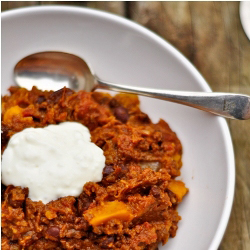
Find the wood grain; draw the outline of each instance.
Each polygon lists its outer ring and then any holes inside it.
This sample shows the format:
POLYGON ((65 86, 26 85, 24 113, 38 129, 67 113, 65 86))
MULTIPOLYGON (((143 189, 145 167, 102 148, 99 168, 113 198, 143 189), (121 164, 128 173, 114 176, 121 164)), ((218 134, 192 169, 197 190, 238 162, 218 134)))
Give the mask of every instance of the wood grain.
MULTIPOLYGON (((123 16, 139 23, 158 34, 172 44, 188 58, 202 74, 214 91, 242 93, 250 95, 250 42, 244 33, 240 22, 239 13, 239 2, 159 2, 155 1, 151 2, 147 1, 143 2, 94 2, 90 1, 84 2, 73 1, 69 2, 56 2, 52 1, 46 2, 41 1, 23 2, 7 2, 1 2, 2 10, 6 10, 23 6, 51 4, 58 4, 84 6, 103 10, 123 16)), ((236 186, 234 203, 228 227, 223 240, 220 246, 220 250, 250 250, 250 120, 246 121, 242 121, 228 120, 234 146, 236 163, 236 186)))

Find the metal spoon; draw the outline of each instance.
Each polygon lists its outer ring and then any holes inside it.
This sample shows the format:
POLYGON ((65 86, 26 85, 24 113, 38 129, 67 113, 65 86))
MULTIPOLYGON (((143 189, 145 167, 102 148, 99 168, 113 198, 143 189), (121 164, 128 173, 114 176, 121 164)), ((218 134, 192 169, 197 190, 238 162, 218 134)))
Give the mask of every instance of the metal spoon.
POLYGON ((84 60, 74 55, 62 52, 42 52, 27 56, 16 64, 14 71, 14 77, 17 84, 30 90, 34 85, 43 90, 57 90, 65 86, 77 91, 81 90, 92 91, 98 88, 136 94, 161 99, 189 106, 221 116, 228 118, 244 120, 246 119, 250 119, 250 96, 238 94, 225 93, 173 91, 150 88, 135 87, 111 83, 100 80, 92 71, 84 60))

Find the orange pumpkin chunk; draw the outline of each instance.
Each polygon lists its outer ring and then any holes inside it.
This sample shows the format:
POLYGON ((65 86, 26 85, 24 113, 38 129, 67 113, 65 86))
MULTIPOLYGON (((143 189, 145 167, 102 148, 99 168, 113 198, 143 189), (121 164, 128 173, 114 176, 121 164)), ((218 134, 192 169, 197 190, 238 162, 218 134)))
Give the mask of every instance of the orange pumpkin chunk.
POLYGON ((19 115, 22 116, 23 109, 16 105, 17 106, 14 106, 8 109, 5 113, 3 118, 4 122, 9 123, 11 122, 13 116, 19 115))
POLYGON ((185 184, 181 181, 175 180, 171 180, 168 185, 168 189, 173 192, 176 196, 178 200, 178 202, 181 202, 183 197, 185 196, 188 191, 188 190, 185 186, 185 184))
POLYGON ((125 203, 118 201, 113 201, 111 202, 106 202, 103 204, 99 206, 87 210, 84 215, 85 219, 87 219, 92 226, 96 226, 104 223, 112 219, 118 219, 122 221, 129 221, 133 218, 133 214, 131 213, 130 209, 125 203))

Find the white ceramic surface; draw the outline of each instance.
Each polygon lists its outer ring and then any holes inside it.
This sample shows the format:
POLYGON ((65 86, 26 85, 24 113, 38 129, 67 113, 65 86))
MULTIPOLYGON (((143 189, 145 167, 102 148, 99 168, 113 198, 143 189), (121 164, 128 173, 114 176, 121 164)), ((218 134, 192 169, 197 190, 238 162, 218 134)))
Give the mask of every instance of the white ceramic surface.
POLYGON ((239 9, 240 17, 241 21, 243 29, 244 29, 245 33, 249 40, 250 40, 250 1, 242 1, 241 0, 239 9))
MULTIPOLYGON (((75 54, 86 59, 100 78, 118 83, 178 90, 205 91, 211 91, 208 85, 196 69, 174 48, 161 38, 141 26, 120 17, 103 12, 89 9, 72 7, 45 6, 20 9, 2 13, 2 94, 6 93, 7 87, 13 84, 12 71, 16 62, 26 55, 40 51, 51 50, 63 51, 75 54)), ((168 250, 216 250, 223 236, 229 217, 233 200, 235 180, 234 154, 229 129, 224 119, 187 107, 163 101, 140 97, 142 110, 149 114, 153 121, 157 122, 160 118, 164 118, 178 135, 183 145, 183 165, 181 178, 186 184, 190 191, 179 207, 179 213, 182 217, 176 237, 159 249, 168 250)))

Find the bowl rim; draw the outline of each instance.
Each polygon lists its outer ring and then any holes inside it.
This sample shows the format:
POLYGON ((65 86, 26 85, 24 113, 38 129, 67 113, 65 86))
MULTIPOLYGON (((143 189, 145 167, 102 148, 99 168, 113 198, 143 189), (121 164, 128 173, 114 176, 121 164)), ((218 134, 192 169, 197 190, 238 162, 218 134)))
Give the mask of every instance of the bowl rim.
MULTIPOLYGON (((106 11, 94 9, 89 7, 58 5, 42 5, 36 6, 21 7, 14 9, 3 11, 1 14, 1 19, 7 20, 9 18, 20 16, 24 16, 29 14, 46 12, 71 13, 87 15, 103 18, 116 22, 140 32, 150 37, 174 55, 177 59, 183 63, 194 76, 199 84, 199 86, 203 91, 210 92, 212 91, 210 87, 196 67, 176 48, 159 35, 132 20, 126 18, 106 11)), ((235 186, 235 159, 232 139, 228 125, 225 118, 218 117, 218 122, 221 127, 222 133, 225 143, 226 150, 227 170, 227 176, 226 199, 225 199, 221 217, 216 230, 212 241, 208 249, 211 250, 217 250, 222 240, 226 230, 229 220, 232 208, 234 198, 235 186)))

